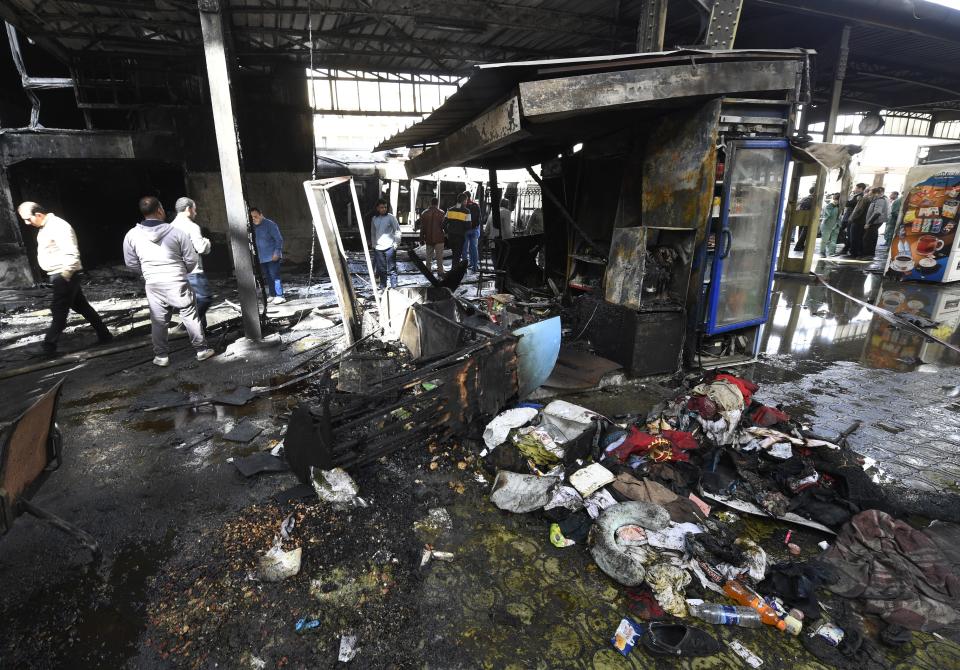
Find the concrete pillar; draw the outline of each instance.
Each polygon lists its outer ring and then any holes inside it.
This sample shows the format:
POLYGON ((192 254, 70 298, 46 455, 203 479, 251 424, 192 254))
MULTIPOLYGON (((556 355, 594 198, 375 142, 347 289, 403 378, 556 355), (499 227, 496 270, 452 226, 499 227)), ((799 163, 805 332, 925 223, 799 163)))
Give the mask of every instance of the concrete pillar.
POLYGON ((238 144, 228 68, 227 51, 221 0, 198 0, 198 4, 206 64, 223 187, 230 243, 238 285, 244 332, 249 339, 260 340, 262 336, 258 310, 256 285, 248 232, 248 215, 246 201, 243 190, 238 144))
MULTIPOLYGON (((850 25, 844 25, 841 32, 838 58, 831 97, 831 104, 824 131, 824 142, 829 143, 833 141, 839 111, 839 107, 849 54, 850 25)), ((812 272, 820 217, 829 171, 821 167, 816 185, 816 189, 802 265, 802 272, 806 274, 812 272)), ((841 200, 845 201, 846 195, 842 194, 841 200)))
POLYGON ((22 239, 22 234, 18 226, 22 225, 16 212, 17 203, 13 202, 6 166, 0 166, 0 215, 0 226, 10 226, 8 235, 5 230, 0 236, 0 288, 21 288, 33 286, 35 281, 22 239))

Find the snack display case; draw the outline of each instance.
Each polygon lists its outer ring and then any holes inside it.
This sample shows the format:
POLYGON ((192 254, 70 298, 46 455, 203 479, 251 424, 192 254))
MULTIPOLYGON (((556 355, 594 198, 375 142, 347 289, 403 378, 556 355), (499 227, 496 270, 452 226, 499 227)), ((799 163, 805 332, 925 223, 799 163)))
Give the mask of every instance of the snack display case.
POLYGON ((905 193, 895 231, 888 255, 886 272, 889 277, 926 282, 950 282, 960 280, 960 235, 956 235, 960 214, 960 163, 916 166, 907 171, 904 189, 905 193))

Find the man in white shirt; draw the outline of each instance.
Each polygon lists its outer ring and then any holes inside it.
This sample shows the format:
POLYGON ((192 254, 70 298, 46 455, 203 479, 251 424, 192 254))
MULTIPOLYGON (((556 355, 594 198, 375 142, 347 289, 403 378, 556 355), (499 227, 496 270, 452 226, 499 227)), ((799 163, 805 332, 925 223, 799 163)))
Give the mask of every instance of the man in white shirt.
POLYGON ((203 269, 202 255, 208 254, 211 248, 211 243, 209 239, 204 237, 200 227, 195 221, 197 213, 196 202, 186 197, 180 197, 175 204, 175 209, 177 213, 171 224, 174 228, 181 230, 188 234, 198 255, 197 260, 197 266, 187 275, 187 279, 196 296, 197 306, 197 315, 205 332, 208 324, 205 315, 212 302, 212 294, 209 283, 203 269))
POLYGON ((492 210, 487 218, 484 231, 485 236, 489 239, 511 239, 513 236, 512 213, 509 200, 504 197, 500 203, 500 226, 499 230, 494 227, 493 216, 492 210))
POLYGON ((100 343, 110 342, 112 336, 99 315, 86 299, 82 291, 79 274, 82 266, 75 232, 68 222, 47 211, 39 204, 27 200, 19 205, 18 214, 25 224, 38 228, 37 243, 37 261, 42 270, 47 273, 53 286, 53 295, 51 306, 52 320, 42 343, 42 354, 49 356, 56 355, 57 342, 66 325, 69 310, 73 309, 87 320, 96 332, 100 343))

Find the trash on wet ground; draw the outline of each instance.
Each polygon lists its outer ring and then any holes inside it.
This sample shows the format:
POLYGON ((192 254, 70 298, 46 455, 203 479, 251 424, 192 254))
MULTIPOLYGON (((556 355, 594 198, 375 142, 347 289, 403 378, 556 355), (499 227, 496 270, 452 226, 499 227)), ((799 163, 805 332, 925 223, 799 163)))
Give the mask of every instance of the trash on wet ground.
POLYGON ((331 505, 334 509, 348 509, 358 507, 367 507, 368 503, 363 498, 359 497, 359 488, 351 476, 341 468, 335 468, 331 470, 313 469, 312 476, 313 487, 321 502, 331 505))
MULTIPOLYGON (((723 649, 707 631, 678 622, 686 618, 711 624, 775 630, 792 637, 810 625, 810 633, 802 637, 807 648, 812 634, 835 644, 844 624, 824 624, 821 607, 845 597, 862 606, 868 593, 871 607, 891 624, 933 629, 953 621, 954 611, 941 585, 932 585, 933 573, 895 577, 885 565, 899 565, 904 558, 896 551, 867 542, 866 538, 889 538, 905 546, 960 547, 960 532, 954 524, 937 522, 927 531, 912 529, 882 512, 864 510, 873 503, 902 514, 917 505, 917 495, 900 499, 874 482, 860 457, 846 443, 852 428, 833 439, 812 434, 782 409, 756 400, 761 387, 733 374, 713 374, 692 382, 673 399, 619 422, 570 403, 534 414, 515 408, 497 415, 485 430, 484 463, 497 474, 488 498, 500 509, 544 518, 544 533, 554 547, 572 550, 583 542, 597 567, 626 593, 631 614, 652 623, 645 629, 624 617, 611 642, 624 655, 639 642, 652 655, 694 656, 718 653, 723 649), (887 582, 902 582, 907 599, 920 589, 933 590, 930 602, 899 600, 864 583, 866 574, 882 574, 887 582), (754 519, 764 519, 776 529, 771 537, 748 535, 754 519), (570 457, 568 446, 587 434, 586 449, 570 457)), ((749 666, 758 667, 764 662, 737 639, 727 646, 749 666)), ((947 552, 937 565, 959 565, 960 559, 947 552)), ((810 650, 820 660, 829 652, 810 650)))
POLYGON ((224 433, 223 438, 227 440, 242 443, 247 443, 251 441, 263 431, 263 427, 249 420, 245 419, 234 424, 231 429, 224 433))
POLYGON ((259 559, 257 574, 260 580, 267 582, 279 582, 294 576, 300 572, 302 556, 302 548, 298 547, 290 551, 285 552, 279 544, 274 546, 259 559))
POLYGON ((338 654, 338 661, 343 662, 349 662, 355 658, 359 651, 359 647, 357 646, 358 638, 355 634, 346 634, 341 637, 338 654))
POLYGON ((259 474, 270 472, 284 472, 290 469, 286 461, 268 452, 259 452, 248 456, 233 458, 232 462, 237 469, 244 477, 249 478, 259 474))

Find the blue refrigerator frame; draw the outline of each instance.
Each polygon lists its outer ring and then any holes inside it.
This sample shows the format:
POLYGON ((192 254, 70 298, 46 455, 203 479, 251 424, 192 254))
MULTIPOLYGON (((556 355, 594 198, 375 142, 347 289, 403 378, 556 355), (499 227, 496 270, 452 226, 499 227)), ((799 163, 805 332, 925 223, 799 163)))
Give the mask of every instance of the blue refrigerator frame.
POLYGON ((707 290, 708 302, 705 323, 705 334, 714 335, 762 324, 768 320, 772 289, 783 219, 783 203, 787 186, 787 171, 791 159, 788 139, 737 139, 728 140, 727 144, 733 147, 732 155, 728 149, 724 174, 723 193, 721 201, 721 228, 716 240, 714 256, 711 266, 710 284, 707 290), (721 325, 716 325, 724 263, 736 239, 730 229, 729 212, 733 167, 738 149, 763 149, 765 148, 785 149, 783 171, 776 223, 772 231, 773 239, 769 272, 766 278, 765 293, 762 316, 740 322, 721 325))

